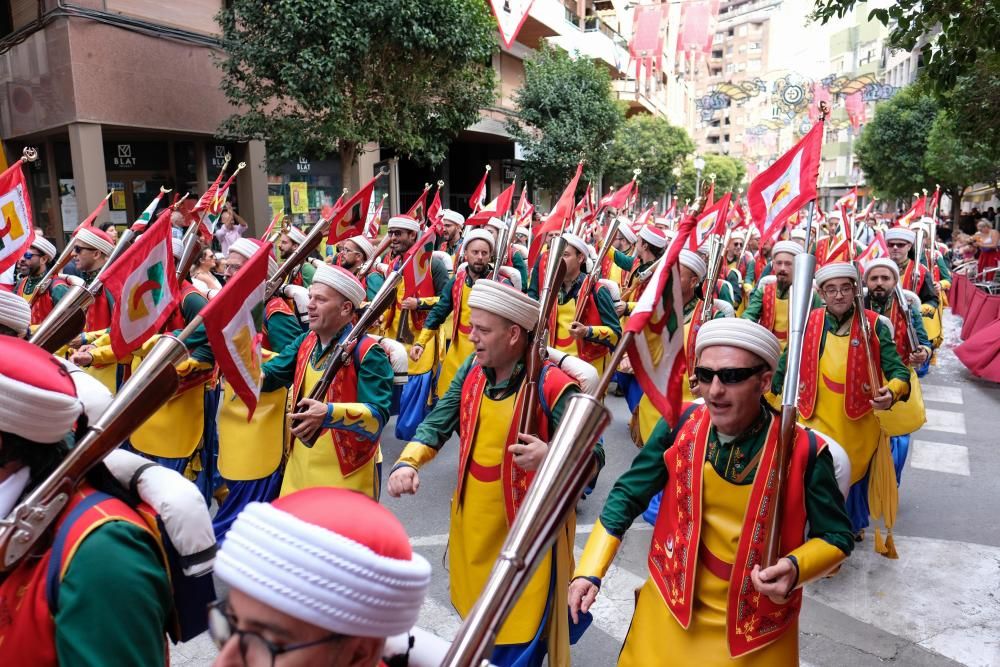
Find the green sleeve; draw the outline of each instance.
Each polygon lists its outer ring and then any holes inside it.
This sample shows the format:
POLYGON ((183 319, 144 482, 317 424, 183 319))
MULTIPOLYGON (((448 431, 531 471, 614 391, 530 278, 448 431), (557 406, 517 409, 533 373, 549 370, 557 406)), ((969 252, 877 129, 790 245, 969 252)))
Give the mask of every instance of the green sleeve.
POLYGON ((284 350, 286 346, 297 338, 303 333, 302 328, 297 319, 294 315, 288 313, 278 312, 270 316, 265 323, 268 340, 274 351, 284 350))
POLYGON ((746 273, 743 277, 743 283, 752 287, 754 287, 755 268, 756 264, 755 259, 751 259, 747 261, 746 269, 746 273))
POLYGON ((528 280, 528 269, 526 260, 518 253, 512 253, 512 266, 519 272, 521 279, 522 291, 527 290, 528 280))
POLYGON ((908 383, 910 379, 910 371, 901 360, 894 340, 888 327, 881 321, 876 321, 876 334, 879 340, 881 365, 883 374, 887 380, 898 379, 908 383))
POLYGON ((449 279, 449 273, 443 262, 438 258, 433 256, 431 264, 431 271, 435 294, 439 296, 441 295, 449 279))
POLYGON ((439 328, 453 310, 452 295, 452 291, 455 279, 453 276, 447 282, 444 289, 440 294, 439 300, 431 309, 424 323, 424 329, 435 330, 439 328))
POLYGON ((674 438, 662 417, 657 423, 650 437, 633 461, 630 468, 616 481, 608 496, 600 516, 601 523, 610 535, 621 538, 630 526, 635 518, 645 511, 651 498, 665 487, 668 477, 663 455, 672 444, 674 438))
POLYGON ((751 293, 748 304, 741 317, 755 322, 759 322, 762 311, 763 291, 763 287, 758 287, 751 293))
POLYGON ((375 343, 362 360, 358 374, 357 401, 368 405, 374 415, 378 418, 380 429, 373 439, 377 439, 389 416, 393 392, 394 372, 387 355, 381 346, 375 343))
POLYGON ((771 263, 769 260, 764 266, 762 270, 760 278, 758 280, 762 279, 766 276, 771 274, 771 263))
POLYGON ((626 254, 614 248, 613 255, 613 260, 615 264, 624 271, 628 271, 632 269, 634 262, 634 257, 626 254))
POLYGON ((527 296, 537 300, 539 298, 541 275, 540 277, 541 261, 541 256, 538 257, 531 271, 530 278, 528 283, 527 296))
MULTIPOLYGON (((183 341, 193 359, 210 364, 214 363, 214 356, 210 347, 204 325, 201 324, 183 341)), ((181 304, 182 317, 186 323, 190 323, 201 311, 207 304, 207 299, 198 292, 192 292, 185 297, 181 304)), ((181 332, 175 330, 175 335, 181 332)))
POLYGON ((909 315, 918 339, 919 344, 930 349, 932 345, 923 322, 923 319, 918 308, 913 304, 908 303, 909 315))
POLYGON ((773 376, 771 388, 772 393, 780 395, 783 389, 784 380, 784 376, 786 372, 787 364, 787 346, 786 349, 782 351, 777 367, 773 376))
POLYGON ((262 391, 269 392, 282 387, 291 387, 294 381, 294 376, 298 351, 309 332, 303 332, 294 341, 283 348, 278 356, 262 364, 263 378, 262 391))
POLYGON ((728 279, 722 282, 718 297, 719 298, 731 304, 735 308, 740 301, 736 298, 736 292, 733 288, 732 284, 728 279))
POLYGON ((373 300, 376 295, 381 288, 385 281, 385 277, 381 274, 373 270, 367 277, 366 282, 366 299, 369 301, 373 300))
POLYGON ((730 285, 735 299, 734 304, 735 306, 742 297, 742 288, 738 271, 734 269, 729 269, 726 278, 727 281, 730 285))
POLYGON ((306 288, 311 286, 316 271, 316 267, 311 262, 307 261, 301 265, 300 270, 302 276, 303 284, 306 288))
POLYGON ((462 401, 462 387, 474 359, 474 355, 470 355, 459 368, 447 391, 438 400, 434 407, 417 428, 412 440, 426 445, 436 450, 440 450, 443 445, 459 427, 459 413, 462 401))
POLYGON ((943 257, 939 255, 936 259, 936 264, 939 269, 940 279, 943 281, 951 281, 951 271, 943 257))
POLYGON ((109 665, 163 665, 165 650, 165 629, 172 606, 170 584, 157 547, 151 536, 136 526, 120 521, 114 521, 99 527, 84 540, 73 557, 59 588, 58 609, 54 618, 57 661, 63 667, 103 667, 109 665))
POLYGON ((933 282, 933 275, 928 271, 921 282, 918 294, 922 304, 929 305, 935 308, 937 308, 939 301, 937 294, 934 291, 932 286, 933 282))
POLYGON ((808 537, 821 539, 838 548, 849 556, 854 546, 852 526, 846 511, 844 499, 837 484, 832 457, 828 449, 824 448, 817 456, 807 479, 805 498, 806 511, 809 526, 808 537))
POLYGON ((610 336, 599 335, 602 332, 593 332, 598 335, 589 335, 585 338, 590 342, 606 345, 613 349, 622 335, 621 321, 615 310, 613 299, 608 289, 599 287, 594 294, 595 302, 601 319, 602 327, 610 330, 610 336))
POLYGON ((52 285, 49 290, 52 300, 54 304, 58 303, 69 290, 69 286, 65 283, 61 284, 52 285))

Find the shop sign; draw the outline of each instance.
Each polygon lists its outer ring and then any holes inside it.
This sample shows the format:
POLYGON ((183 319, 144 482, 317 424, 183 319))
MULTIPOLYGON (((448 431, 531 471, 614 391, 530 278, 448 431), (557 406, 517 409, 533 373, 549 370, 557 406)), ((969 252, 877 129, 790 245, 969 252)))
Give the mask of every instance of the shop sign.
POLYGON ((118 169, 135 169, 137 164, 137 159, 134 154, 132 144, 116 144, 116 153, 112 158, 112 165, 118 169))
POLYGON ((296 166, 297 173, 306 174, 311 171, 311 163, 307 158, 303 157, 299 157, 296 166))
POLYGON ((213 145, 212 150, 208 152, 209 158, 209 165, 215 169, 221 169, 225 163, 225 159, 226 155, 229 151, 228 147, 224 145, 213 145))

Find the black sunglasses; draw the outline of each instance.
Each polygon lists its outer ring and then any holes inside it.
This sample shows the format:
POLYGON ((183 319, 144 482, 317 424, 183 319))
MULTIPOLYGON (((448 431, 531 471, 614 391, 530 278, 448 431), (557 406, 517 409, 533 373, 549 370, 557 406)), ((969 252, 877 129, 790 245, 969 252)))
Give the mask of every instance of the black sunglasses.
POLYGON ((760 365, 747 368, 729 368, 715 369, 699 366, 695 367, 695 375, 699 383, 707 384, 711 384, 714 378, 718 377, 721 383, 725 385, 730 385, 742 383, 751 377, 770 368, 766 365, 760 365))

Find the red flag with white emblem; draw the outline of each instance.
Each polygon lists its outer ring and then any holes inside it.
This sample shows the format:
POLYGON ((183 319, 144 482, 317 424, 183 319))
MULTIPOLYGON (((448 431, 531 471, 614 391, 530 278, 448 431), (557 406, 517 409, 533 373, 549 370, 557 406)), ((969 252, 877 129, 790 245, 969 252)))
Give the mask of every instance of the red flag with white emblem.
POLYGON ((22 161, 18 160, 0 175, 0 213, 2 217, 0 224, 0 274, 15 264, 23 255, 35 238, 35 231, 33 227, 31 203, 22 169, 22 161))
POLYGON ((374 177, 341 206, 331 214, 333 218, 328 233, 327 244, 332 245, 344 239, 363 234, 368 220, 368 212, 376 183, 385 172, 380 172, 374 177))

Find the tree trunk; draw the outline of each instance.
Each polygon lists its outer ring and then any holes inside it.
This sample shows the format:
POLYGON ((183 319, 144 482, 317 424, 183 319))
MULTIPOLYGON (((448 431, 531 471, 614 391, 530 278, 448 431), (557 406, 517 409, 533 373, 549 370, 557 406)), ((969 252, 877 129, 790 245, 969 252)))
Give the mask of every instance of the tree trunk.
POLYGON ((348 189, 349 193, 353 193, 357 191, 360 186, 360 182, 357 161, 357 146, 352 142, 341 141, 339 145, 339 153, 342 176, 342 187, 348 189))

